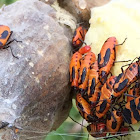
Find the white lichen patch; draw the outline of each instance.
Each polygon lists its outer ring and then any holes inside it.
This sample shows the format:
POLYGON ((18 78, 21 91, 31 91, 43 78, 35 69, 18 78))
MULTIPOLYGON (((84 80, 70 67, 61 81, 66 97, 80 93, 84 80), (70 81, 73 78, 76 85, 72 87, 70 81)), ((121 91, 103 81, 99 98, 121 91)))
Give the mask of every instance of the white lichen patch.
POLYGON ((21 54, 16 54, 16 55, 18 58, 22 56, 21 54))
POLYGON ((4 98, 1 96, 3 95, 2 92, 1 87, 0 90, 0 98, 4 98))
POLYGON ((24 59, 28 62, 30 60, 27 58, 24 59))
POLYGON ((27 87, 27 85, 24 85, 24 89, 28 88, 27 87))
POLYGON ((13 62, 11 62, 10 65, 15 65, 15 63, 13 62))
POLYGON ((31 44, 30 43, 29 39, 28 41, 24 41, 25 44, 27 45, 31 44))
POLYGON ((46 24, 43 28, 48 31, 49 30, 49 26, 47 25, 46 24))
POLYGON ((33 75, 36 73, 32 72, 33 75))
POLYGON ((52 6, 57 12, 56 11, 56 16, 58 20, 59 23, 64 24, 68 26, 74 31, 76 27, 76 19, 68 12, 60 7, 57 1, 55 2, 54 3, 52 6))
POLYGON ((48 36, 48 40, 51 40, 52 37, 50 33, 48 31, 47 36, 48 36))
POLYGON ((29 62, 29 66, 34 67, 34 63, 33 62, 29 62))
POLYGON ((40 81, 38 77, 34 77, 35 81, 38 83, 40 83, 40 81))
POLYGON ((12 108, 15 109, 18 107, 14 104, 12 104, 12 108))
POLYGON ((41 56, 43 56, 43 50, 38 50, 37 53, 41 56))
POLYGON ((85 9, 87 6, 87 4, 85 0, 79 0, 79 6, 81 9, 85 9))
POLYGON ((48 121, 48 118, 44 118, 44 121, 48 121))
POLYGON ((22 49, 24 48, 24 46, 20 44, 17 45, 22 49))

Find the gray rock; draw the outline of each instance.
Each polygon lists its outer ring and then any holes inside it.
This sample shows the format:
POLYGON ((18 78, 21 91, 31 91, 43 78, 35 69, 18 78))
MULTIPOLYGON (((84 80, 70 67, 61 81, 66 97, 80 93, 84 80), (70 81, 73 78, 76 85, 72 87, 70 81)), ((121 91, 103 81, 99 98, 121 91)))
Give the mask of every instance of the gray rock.
POLYGON ((64 34, 64 30, 58 23, 55 17, 55 10, 48 5, 44 3, 37 0, 22 0, 15 3, 11 5, 5 7, 0 10, 0 17, 2 25, 8 25, 13 32, 13 34, 10 39, 17 38, 15 39, 19 40, 23 42, 21 43, 14 42, 10 45, 14 54, 20 58, 18 59, 14 58, 11 53, 10 49, 6 50, 0 50, 0 63, 1 67, 0 76, 0 122, 8 122, 9 124, 5 129, 0 131, 1 139, 4 140, 11 140, 15 139, 24 140, 28 138, 35 140, 40 140, 44 138, 48 132, 59 127, 60 124, 67 118, 69 110, 71 106, 70 93, 69 76, 70 47, 68 39, 64 34), (19 128, 18 133, 16 128, 19 128))

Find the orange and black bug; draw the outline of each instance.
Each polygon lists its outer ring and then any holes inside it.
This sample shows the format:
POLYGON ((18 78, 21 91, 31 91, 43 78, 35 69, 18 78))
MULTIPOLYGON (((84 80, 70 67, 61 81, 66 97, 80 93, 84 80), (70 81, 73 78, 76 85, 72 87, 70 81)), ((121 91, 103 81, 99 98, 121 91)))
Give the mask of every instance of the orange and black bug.
POLYGON ((134 99, 134 97, 139 97, 140 96, 140 93, 139 92, 140 92, 140 83, 138 82, 135 83, 135 85, 132 88, 130 88, 129 92, 128 92, 128 95, 131 95, 131 96, 127 96, 127 102, 129 102, 134 99), (132 96, 132 97, 131 97, 132 96))
POLYGON ((74 90, 78 89, 78 81, 79 77, 80 65, 80 60, 82 57, 82 55, 90 51, 91 49, 91 47, 89 46, 85 46, 81 48, 80 48, 78 52, 74 53, 71 59, 70 66, 70 80, 72 88, 76 89, 74 90))
POLYGON ((107 39, 103 45, 99 54, 98 55, 98 59, 99 71, 99 75, 100 79, 103 84, 106 82, 107 78, 108 75, 111 69, 111 68, 113 65, 116 58, 116 53, 115 46, 118 44, 116 39, 115 37, 111 37, 107 39))
POLYGON ((108 111, 113 100, 112 96, 113 86, 115 82, 116 78, 115 76, 111 76, 106 82, 101 89, 101 95, 99 101, 99 102, 96 106, 96 115, 98 118, 102 118, 105 114, 106 116, 107 111, 108 111))
POLYGON ((126 38, 123 43, 119 44, 118 45, 117 41, 115 37, 111 37, 107 39, 103 45, 101 50, 99 54, 98 55, 98 59, 99 71, 99 75, 100 81, 104 84, 106 82, 108 75, 109 74, 111 69, 114 64, 116 57, 116 46, 122 45, 125 42, 126 38))
POLYGON ((79 89, 81 94, 85 94, 84 93, 87 87, 88 81, 89 72, 90 68, 90 65, 95 62, 96 58, 95 54, 92 52, 88 52, 81 60, 80 76, 79 79, 78 84, 79 82, 79 89))
POLYGON ((99 75, 98 71, 99 71, 98 67, 98 63, 96 60, 90 67, 89 75, 88 80, 89 78, 88 83, 88 93, 87 91, 88 95, 88 98, 93 108, 94 106, 95 108, 95 106, 97 103, 100 97, 101 91, 101 82, 99 80, 99 75))
POLYGON ((107 133, 106 130, 106 124, 102 122, 97 122, 99 123, 94 123, 90 124, 87 126, 87 130, 91 136, 96 137, 105 137, 107 133))
POLYGON ((116 134, 119 130, 121 126, 123 121, 122 112, 115 110, 111 112, 107 115, 106 127, 107 125, 107 131, 111 134, 116 134))
POLYGON ((79 112, 84 119, 89 122, 93 122, 94 118, 95 117, 92 117, 91 111, 91 107, 89 103, 82 97, 80 93, 79 92, 76 96, 76 105, 79 111, 79 112))
POLYGON ((139 120, 140 122, 140 96, 136 98, 127 103, 126 104, 124 109, 123 110, 123 117, 125 122, 129 124, 136 124, 139 120))
POLYGON ((15 39, 12 40, 8 42, 8 41, 10 38, 13 32, 12 30, 11 32, 9 27, 4 25, 0 25, 0 49, 6 49, 10 47, 12 55, 14 56, 12 57, 18 58, 18 57, 14 55, 10 46, 7 46, 14 41, 18 42, 22 42, 23 41, 18 41, 15 39))
POLYGON ((85 35, 87 31, 83 26, 80 26, 75 30, 74 35, 72 39, 72 44, 75 49, 77 48, 77 50, 81 47, 85 38, 85 35))
POLYGON ((138 61, 135 62, 130 64, 128 68, 120 74, 118 75, 114 85, 113 87, 114 93, 113 91, 113 96, 118 97, 127 90, 130 85, 140 78, 140 58, 139 56, 138 61))
POLYGON ((70 70, 69 68, 70 72, 70 77, 71 87, 76 90, 78 87, 79 72, 80 70, 80 61, 78 61, 82 58, 82 54, 78 53, 80 52, 75 52, 77 53, 74 53, 71 59, 70 66, 70 70))

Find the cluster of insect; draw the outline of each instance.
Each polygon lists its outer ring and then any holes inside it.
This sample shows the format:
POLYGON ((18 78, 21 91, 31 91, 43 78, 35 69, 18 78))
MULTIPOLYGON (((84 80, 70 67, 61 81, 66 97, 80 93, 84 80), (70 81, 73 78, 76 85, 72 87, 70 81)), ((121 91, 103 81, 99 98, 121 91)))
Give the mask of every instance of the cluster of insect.
POLYGON ((140 85, 139 81, 140 77, 140 57, 136 58, 127 65, 121 66, 122 72, 117 76, 113 76, 110 71, 115 62, 116 54, 116 47, 120 46, 124 43, 126 38, 122 44, 118 44, 115 37, 109 37, 104 43, 101 49, 97 59, 96 58, 95 54, 91 51, 91 47, 87 45, 81 47, 84 42, 85 35, 87 30, 81 26, 76 29, 73 37, 72 42, 73 47, 77 49, 73 54, 70 64, 70 80, 72 89, 76 92, 76 105, 82 117, 88 122, 87 131, 94 137, 105 137, 108 135, 120 134, 125 135, 130 129, 134 130, 131 126, 131 124, 136 124, 140 119, 140 89, 140 85))

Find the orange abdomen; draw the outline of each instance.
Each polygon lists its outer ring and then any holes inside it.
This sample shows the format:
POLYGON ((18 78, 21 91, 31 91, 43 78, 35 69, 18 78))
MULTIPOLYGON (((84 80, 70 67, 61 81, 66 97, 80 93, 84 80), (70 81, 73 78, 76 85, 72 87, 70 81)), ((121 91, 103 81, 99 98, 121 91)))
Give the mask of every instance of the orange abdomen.
POLYGON ((89 75, 88 82, 88 96, 90 103, 91 101, 92 106, 95 106, 97 103, 98 98, 99 98, 101 93, 99 92, 101 92, 100 87, 101 89, 101 82, 99 80, 99 76, 98 69, 99 71, 98 67, 98 63, 96 60, 95 63, 93 63, 90 67, 89 75))
POLYGON ((74 53, 71 59, 70 66, 69 71, 70 69, 70 78, 71 86, 76 89, 77 87, 78 89, 78 81, 79 77, 80 65, 80 61, 79 61, 82 57, 82 56, 79 52, 75 52, 77 53, 74 53))
POLYGON ((95 62, 96 58, 95 54, 92 52, 88 52, 83 58, 81 61, 81 65, 80 72, 79 83, 78 81, 79 85, 80 93, 84 93, 84 92, 87 87, 89 73, 90 67, 91 64, 95 62))
POLYGON ((9 27, 4 25, 0 25, 0 48, 3 48, 4 44, 5 46, 10 36, 11 32, 9 27))
POLYGON ((99 54, 98 55, 99 74, 99 77, 103 84, 106 82, 107 78, 108 75, 113 65, 116 58, 115 44, 116 45, 118 44, 116 39, 115 37, 111 37, 107 39, 103 45, 101 50, 99 54))
POLYGON ((99 102, 96 107, 96 115, 98 118, 102 118, 105 114, 106 116, 106 114, 110 107, 110 105, 112 101, 111 98, 112 100, 112 96, 113 86, 115 82, 116 78, 115 76, 111 76, 106 82, 101 89, 101 95, 99 101, 99 102))
POLYGON ((118 75, 115 83, 113 87, 114 93, 112 94, 116 97, 122 96, 120 95, 125 92, 130 85, 138 79, 138 65, 137 63, 139 62, 134 62, 136 63, 133 63, 122 73, 118 75))
POLYGON ((119 112, 115 110, 116 111, 111 112, 113 113, 108 114, 107 119, 106 125, 107 127, 107 131, 111 133, 109 134, 116 134, 119 130, 123 121, 123 118, 121 112, 119 112))

